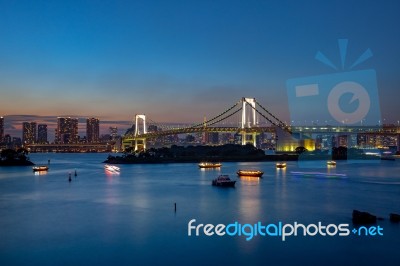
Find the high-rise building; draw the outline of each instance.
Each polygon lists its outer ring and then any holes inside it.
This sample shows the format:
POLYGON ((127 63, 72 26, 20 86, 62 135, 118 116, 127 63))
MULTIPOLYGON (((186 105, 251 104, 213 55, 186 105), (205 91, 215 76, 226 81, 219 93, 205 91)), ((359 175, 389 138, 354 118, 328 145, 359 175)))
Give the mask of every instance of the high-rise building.
POLYGON ((19 148, 23 145, 22 144, 21 138, 17 137, 14 137, 12 138, 13 148, 19 148))
POLYGON ((112 140, 115 140, 118 136, 118 128, 116 127, 109 127, 110 133, 112 140))
POLYGON ((218 132, 206 132, 205 135, 205 141, 203 141, 207 144, 218 144, 219 140, 219 136, 218 132))
POLYGON ((87 121, 86 134, 87 142, 90 143, 94 143, 99 142, 99 119, 95 118, 88 118, 87 121))
POLYGON ((38 134, 37 143, 42 144, 46 144, 47 142, 47 125, 45 124, 39 124, 38 127, 38 134))
POLYGON ((4 117, 0 117, 0 142, 1 144, 4 140, 4 117))
POLYGON ((7 133, 4 137, 4 141, 7 145, 8 144, 12 142, 12 137, 8 134, 7 133))
POLYGON ((22 143, 23 145, 32 144, 36 143, 36 127, 37 123, 35 122, 23 122, 22 143))
POLYGON ((55 131, 55 142, 59 144, 68 144, 77 143, 78 141, 78 119, 73 118, 69 117, 58 117, 57 120, 57 127, 55 131))

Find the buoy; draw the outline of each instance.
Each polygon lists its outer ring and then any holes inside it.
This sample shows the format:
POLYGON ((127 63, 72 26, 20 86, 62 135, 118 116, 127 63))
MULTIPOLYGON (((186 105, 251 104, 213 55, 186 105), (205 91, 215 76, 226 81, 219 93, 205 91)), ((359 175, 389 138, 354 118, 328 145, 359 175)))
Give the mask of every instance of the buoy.
POLYGON ((175 211, 176 213, 177 206, 176 208, 176 203, 174 203, 175 211))
POLYGON ((71 173, 69 173, 69 179, 68 179, 70 183, 72 181, 71 177, 71 173))
POLYGON ((74 174, 76 178, 77 174, 77 171, 75 169, 75 174, 74 174))

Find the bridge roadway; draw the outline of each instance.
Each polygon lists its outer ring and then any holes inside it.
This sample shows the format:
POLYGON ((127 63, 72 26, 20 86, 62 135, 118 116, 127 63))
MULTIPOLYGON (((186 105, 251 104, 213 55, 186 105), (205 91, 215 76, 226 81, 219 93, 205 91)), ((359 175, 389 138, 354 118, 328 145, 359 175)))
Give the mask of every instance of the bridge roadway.
MULTIPOLYGON (((145 134, 141 134, 136 138, 145 139, 151 139, 163 136, 179 134, 183 134, 198 133, 206 132, 229 133, 239 133, 244 132, 249 134, 254 133, 268 132, 272 133, 276 132, 275 127, 255 127, 242 129, 237 127, 199 127, 197 128, 188 128, 174 129, 154 132, 150 132, 145 134)), ((124 137, 124 141, 131 141, 137 139, 132 135, 124 137)))
MULTIPOLYGON (((293 126, 288 128, 290 128, 293 134, 299 133, 304 134, 379 134, 400 134, 400 127, 390 126, 392 127, 372 126, 293 126)), ((242 129, 237 127, 197 127, 195 128, 182 128, 165 130, 163 131, 151 132, 137 136, 138 139, 151 139, 163 136, 179 134, 199 133, 206 132, 231 133, 241 133, 245 132, 246 134, 267 132, 272 133, 276 133, 277 129, 276 127, 255 127, 242 129)), ((125 136, 124 141, 132 141, 136 139, 132 134, 128 136, 125 136)))
POLYGON ((292 126, 291 129, 293 133, 317 134, 396 134, 400 133, 400 127, 392 126, 292 126))

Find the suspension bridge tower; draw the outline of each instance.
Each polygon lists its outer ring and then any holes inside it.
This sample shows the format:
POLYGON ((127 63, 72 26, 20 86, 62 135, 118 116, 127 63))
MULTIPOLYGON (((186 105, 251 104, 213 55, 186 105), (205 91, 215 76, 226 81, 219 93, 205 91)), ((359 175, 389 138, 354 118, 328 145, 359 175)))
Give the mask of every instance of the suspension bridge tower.
POLYGON ((246 145, 247 143, 251 143, 255 148, 256 146, 256 139, 257 133, 255 132, 250 132, 250 133, 245 129, 250 128, 257 126, 256 115, 256 102, 255 98, 245 98, 243 97, 241 101, 242 103, 242 113, 241 128, 240 133, 242 136, 241 144, 246 145), (246 111, 247 108, 249 108, 250 114, 249 116, 246 112, 246 111), (247 138, 251 135, 251 139, 247 138))
POLYGON ((139 148, 139 144, 143 146, 143 150, 146 150, 146 138, 144 137, 140 137, 141 134, 146 134, 147 132, 146 121, 146 117, 144 114, 142 115, 135 114, 135 134, 134 132, 135 139, 135 150, 136 152, 139 148), (141 120, 143 123, 143 133, 141 133, 140 128, 139 121, 141 120), (142 143, 139 143, 140 142, 142 143))

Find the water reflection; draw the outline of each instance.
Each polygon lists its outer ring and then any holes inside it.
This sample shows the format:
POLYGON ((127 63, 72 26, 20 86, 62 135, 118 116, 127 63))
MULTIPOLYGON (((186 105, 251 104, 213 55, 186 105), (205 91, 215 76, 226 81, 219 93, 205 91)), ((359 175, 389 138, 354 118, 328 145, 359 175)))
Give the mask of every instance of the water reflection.
POLYGON ((239 178, 242 184, 249 185, 259 185, 260 181, 260 177, 248 176, 240 176, 239 178))
POLYGON ((199 168, 202 173, 208 172, 212 172, 216 171, 219 172, 221 171, 221 167, 217 167, 215 168, 199 168))
POLYGON ((203 182, 211 182, 211 180, 215 178, 219 175, 221 174, 221 169, 220 167, 218 168, 199 168, 200 170, 200 177, 203 182))
MULTIPOLYGON (((238 222, 244 224, 246 223, 253 224, 258 222, 262 216, 263 204, 265 208, 265 201, 262 205, 261 198, 261 193, 260 178, 252 176, 240 176, 240 189, 236 190, 239 195, 238 198, 239 213, 238 222)), ((236 241, 242 253, 247 254, 251 254, 257 248, 260 238, 254 238, 251 243, 242 241, 244 240, 239 237, 236 241)))
POLYGON ((286 217, 289 213, 289 207, 290 195, 288 191, 288 187, 287 168, 291 168, 294 166, 292 165, 287 165, 287 167, 281 168, 276 168, 275 166, 275 183, 273 187, 274 191, 273 191, 275 196, 274 198, 278 199, 273 206, 274 209, 282 213, 282 217, 286 217))
POLYGON ((327 173, 329 174, 333 174, 331 173, 335 174, 336 172, 336 165, 329 165, 328 163, 327 168, 327 173))
POLYGON ((260 198, 260 193, 259 178, 251 177, 241 177, 240 187, 237 191, 239 194, 239 210, 240 218, 244 221, 250 221, 248 222, 256 221, 260 216, 261 207, 260 198))
POLYGON ((47 171, 35 171, 34 174, 36 176, 42 176, 47 175, 47 171))
POLYGON ((277 178, 280 177, 286 177, 286 171, 287 173, 286 167, 284 168, 276 168, 276 170, 275 174, 277 178))

